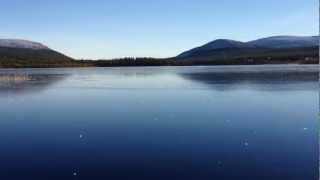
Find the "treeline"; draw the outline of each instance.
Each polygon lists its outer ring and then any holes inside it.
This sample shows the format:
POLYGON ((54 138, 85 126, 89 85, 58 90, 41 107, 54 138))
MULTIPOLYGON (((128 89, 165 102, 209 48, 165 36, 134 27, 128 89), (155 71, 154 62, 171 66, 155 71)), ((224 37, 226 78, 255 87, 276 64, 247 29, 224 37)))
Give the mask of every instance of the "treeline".
POLYGON ((110 67, 133 66, 183 66, 206 65, 247 65, 270 64, 319 64, 319 51, 318 47, 312 47, 310 48, 282 49, 276 50, 263 50, 245 51, 245 50, 229 52, 228 53, 222 52, 186 58, 166 58, 162 59, 152 58, 126 58, 107 60, 75 60, 57 52, 48 50, 33 51, 21 49, 0 48, 0 68, 43 68, 66 67, 110 67))
POLYGON ((203 58, 196 58, 185 60, 170 58, 172 59, 159 59, 137 58, 130 58, 114 60, 109 60, 87 61, 80 61, 87 64, 97 67, 110 67, 133 66, 183 66, 206 65, 249 65, 272 64, 319 64, 319 58, 315 57, 283 57, 271 58, 257 57, 255 58, 237 58, 225 60, 217 60, 213 61, 209 59, 203 58))
POLYGON ((176 65, 176 60, 172 58, 165 59, 149 58, 140 58, 126 57, 128 58, 123 58, 108 60, 85 61, 81 61, 85 63, 90 63, 94 66, 101 67, 107 67, 126 66, 169 66, 176 65))
POLYGON ((309 47, 307 48, 276 49, 268 49, 240 50, 231 51, 229 50, 226 52, 221 51, 217 53, 213 53, 212 55, 208 54, 204 56, 198 56, 186 58, 168 58, 164 59, 148 58, 127 58, 107 60, 88 61, 81 61, 84 63, 91 64, 92 66, 103 67, 128 66, 182 66, 205 65, 247 65, 270 64, 293 64, 291 63, 300 64, 319 64, 319 47, 309 47))

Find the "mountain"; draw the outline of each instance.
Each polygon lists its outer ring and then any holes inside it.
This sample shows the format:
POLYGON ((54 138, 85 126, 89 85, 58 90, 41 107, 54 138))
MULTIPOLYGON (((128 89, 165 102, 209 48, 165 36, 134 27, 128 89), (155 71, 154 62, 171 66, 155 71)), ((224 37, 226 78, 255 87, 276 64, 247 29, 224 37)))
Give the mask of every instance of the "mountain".
POLYGON ((49 48, 40 43, 36 42, 28 41, 29 40, 12 39, 0 39, 0 47, 15 48, 31 49, 36 50, 46 49, 49 50, 49 48))
POLYGON ((77 63, 71 58, 59 52, 55 51, 40 43, 25 40, 11 39, 0 39, 0 67, 59 67, 72 66, 77 63))
POLYGON ((206 44, 200 48, 208 50, 212 49, 216 49, 231 48, 242 48, 248 46, 245 43, 238 41, 226 39, 220 39, 216 40, 207 44, 206 44))
POLYGON ((258 47, 271 48, 290 48, 305 47, 309 47, 318 46, 319 42, 319 36, 310 36, 306 37, 302 36, 273 36, 275 37, 270 37, 248 42, 247 44, 258 47))
POLYGON ((243 42, 233 40, 225 39, 219 39, 214 41, 213 41, 206 44, 202 46, 192 49, 188 51, 184 52, 177 57, 182 58, 183 58, 191 56, 195 56, 208 53, 209 52, 213 50, 226 49, 236 49, 245 48, 249 48, 252 46, 243 42))
POLYGON ((181 54, 176 57, 159 59, 153 58, 128 58, 108 60, 101 60, 97 61, 85 60, 77 61, 40 43, 31 41, 15 39, 0 39, 0 68, 41 68, 64 67, 86 67, 90 66, 97 67, 126 66, 181 66, 204 65, 234 65, 257 64, 286 64, 290 63, 301 64, 317 64, 319 61, 319 36, 275 36, 247 42, 238 41, 227 39, 219 39, 208 43, 202 46, 192 49, 181 54))
POLYGON ((269 37, 247 42, 236 41, 232 40, 220 39, 216 40, 204 45, 187 51, 177 56, 177 59, 187 59, 203 57, 207 59, 211 59, 208 57, 215 57, 214 59, 224 59, 236 58, 242 56, 246 56, 252 58, 258 55, 260 56, 267 51, 269 55, 272 55, 272 51, 277 51, 278 54, 278 49, 286 49, 286 51, 290 57, 290 50, 287 49, 302 48, 307 48, 318 47, 319 41, 319 36, 275 36, 273 37, 269 37))

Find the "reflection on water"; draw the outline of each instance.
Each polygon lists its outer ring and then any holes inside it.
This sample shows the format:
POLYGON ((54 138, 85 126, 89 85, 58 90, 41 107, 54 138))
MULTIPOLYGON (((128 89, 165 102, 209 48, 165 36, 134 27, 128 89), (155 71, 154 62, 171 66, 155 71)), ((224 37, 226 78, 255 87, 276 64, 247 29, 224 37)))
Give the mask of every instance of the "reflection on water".
POLYGON ((29 92, 47 89, 60 81, 61 87, 72 88, 115 89, 203 89, 209 88, 218 91, 252 88, 271 91, 282 90, 290 91, 302 89, 303 90, 313 90, 318 88, 317 80, 318 82, 318 67, 307 65, 303 66, 289 65, 271 65, 267 66, 243 66, 191 67, 158 67, 136 68, 98 68, 76 69, 34 69, 6 70, 0 71, 0 92, 14 92, 18 93, 29 92))
POLYGON ((272 91, 281 90, 289 91, 296 90, 313 90, 318 89, 318 84, 314 82, 318 81, 319 76, 319 72, 297 72, 284 71, 280 72, 215 72, 193 73, 189 73, 181 74, 184 78, 204 83, 208 85, 212 88, 218 90, 233 90, 236 88, 240 89, 246 87, 272 91))
POLYGON ((50 85, 52 85, 66 78, 66 75, 60 74, 14 74, 8 73, 6 74, 0 73, 0 95, 3 94, 7 94, 16 93, 20 94, 25 93, 32 93, 43 90, 50 87, 50 85))
POLYGON ((166 67, 60 69, 22 69, 0 70, 0 179, 9 180, 62 180, 79 179, 83 180, 100 179, 125 180, 131 179, 148 180, 180 179, 185 180, 238 180, 302 180, 317 179, 318 169, 318 125, 317 121, 318 107, 318 66, 277 65, 273 66, 166 67))

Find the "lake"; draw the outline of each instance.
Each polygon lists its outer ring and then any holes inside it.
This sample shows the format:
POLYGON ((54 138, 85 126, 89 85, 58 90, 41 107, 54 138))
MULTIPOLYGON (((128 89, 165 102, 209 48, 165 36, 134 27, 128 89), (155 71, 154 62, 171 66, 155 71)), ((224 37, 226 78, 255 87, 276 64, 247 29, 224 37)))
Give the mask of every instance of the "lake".
POLYGON ((48 69, 0 69, 0 179, 7 180, 91 180, 95 179, 128 180, 236 180, 309 180, 318 178, 318 127, 319 102, 318 65, 266 65, 264 66, 170 67, 147 67, 48 69))

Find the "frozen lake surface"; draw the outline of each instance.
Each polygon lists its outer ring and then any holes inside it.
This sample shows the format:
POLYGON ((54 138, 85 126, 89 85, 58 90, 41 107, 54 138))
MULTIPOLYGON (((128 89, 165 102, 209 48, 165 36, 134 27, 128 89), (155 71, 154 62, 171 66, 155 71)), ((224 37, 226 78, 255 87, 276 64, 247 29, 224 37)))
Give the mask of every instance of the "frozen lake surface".
POLYGON ((0 179, 9 180, 65 180, 74 179, 89 180, 93 179, 130 180, 190 180, 232 180, 236 179, 255 180, 298 180, 317 179, 318 169, 318 122, 319 100, 318 65, 267 65, 258 66, 140 67, 64 69, 0 69, 0 179))

